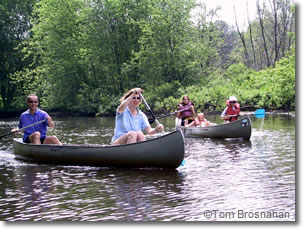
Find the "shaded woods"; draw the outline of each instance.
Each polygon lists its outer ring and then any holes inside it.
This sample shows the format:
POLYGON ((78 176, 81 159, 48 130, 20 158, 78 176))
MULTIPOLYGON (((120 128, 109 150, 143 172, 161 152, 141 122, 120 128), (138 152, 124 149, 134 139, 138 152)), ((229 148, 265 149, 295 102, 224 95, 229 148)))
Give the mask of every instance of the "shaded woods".
POLYGON ((192 0, 24 0, 2 0, 0 4, 0 106, 1 112, 19 111, 25 108, 25 96, 35 92, 40 98, 43 109, 70 112, 85 115, 113 115, 118 104, 118 100, 124 92, 133 87, 141 87, 145 89, 145 98, 156 112, 174 111, 182 95, 188 94, 195 103, 198 110, 219 111, 225 106, 224 100, 233 94, 238 98, 243 107, 251 110, 257 108, 295 110, 295 7, 293 1, 283 0, 267 0, 262 3, 257 0, 257 19, 247 22, 248 26, 243 30, 237 25, 232 27, 223 21, 216 20, 216 10, 208 8, 205 4, 192 0))

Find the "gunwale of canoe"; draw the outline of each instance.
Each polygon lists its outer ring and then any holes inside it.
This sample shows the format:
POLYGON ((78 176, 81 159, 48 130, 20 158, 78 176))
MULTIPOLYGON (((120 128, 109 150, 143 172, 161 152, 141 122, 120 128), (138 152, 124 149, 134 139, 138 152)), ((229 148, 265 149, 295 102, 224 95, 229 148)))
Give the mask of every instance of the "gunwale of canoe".
POLYGON ((175 131, 159 137, 136 143, 111 146, 113 145, 77 144, 49 145, 36 145, 23 143, 21 139, 14 139, 13 146, 14 153, 17 159, 25 160, 29 161, 56 164, 79 165, 83 165, 105 167, 121 167, 142 168, 146 167, 169 168, 176 168, 180 165, 184 158, 184 153, 185 149, 184 142, 184 137, 182 131, 175 131))

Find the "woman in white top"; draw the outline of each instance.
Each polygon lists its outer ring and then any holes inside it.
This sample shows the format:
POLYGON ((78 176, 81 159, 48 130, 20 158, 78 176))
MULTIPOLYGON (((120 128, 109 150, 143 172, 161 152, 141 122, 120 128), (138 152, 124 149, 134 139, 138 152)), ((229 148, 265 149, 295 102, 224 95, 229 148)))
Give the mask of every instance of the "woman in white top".
POLYGON ((140 94, 144 91, 140 88, 135 88, 130 90, 126 93, 124 95, 120 100, 121 104, 118 107, 116 111, 115 128, 114 135, 112 139, 112 145, 126 144, 138 142, 147 140, 143 132, 143 129, 148 135, 154 134, 158 132, 162 132, 164 128, 162 124, 158 125, 155 129, 151 127, 146 116, 138 107, 141 103, 141 99, 140 94))

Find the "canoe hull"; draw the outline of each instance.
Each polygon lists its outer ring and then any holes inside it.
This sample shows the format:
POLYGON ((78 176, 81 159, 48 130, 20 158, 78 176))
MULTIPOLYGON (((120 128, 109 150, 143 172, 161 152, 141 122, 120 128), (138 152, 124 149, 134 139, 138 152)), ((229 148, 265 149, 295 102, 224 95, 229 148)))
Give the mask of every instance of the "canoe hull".
POLYGON ((182 126, 177 126, 176 129, 179 129, 183 131, 185 137, 192 138, 223 138, 221 139, 230 138, 240 138, 244 139, 249 140, 251 136, 251 121, 249 117, 245 117, 243 118, 233 122, 220 125, 211 126, 207 127, 192 127, 186 128, 182 126))
POLYGON ((105 145, 71 145, 67 144, 62 146, 58 145, 36 145, 23 143, 21 139, 14 139, 13 146, 13 150, 17 159, 39 162, 56 164, 77 165, 83 165, 105 167, 123 167, 140 168, 147 167, 170 168, 176 168, 180 165, 184 158, 184 137, 181 131, 176 131, 169 134, 142 142, 136 143, 113 146, 105 145))

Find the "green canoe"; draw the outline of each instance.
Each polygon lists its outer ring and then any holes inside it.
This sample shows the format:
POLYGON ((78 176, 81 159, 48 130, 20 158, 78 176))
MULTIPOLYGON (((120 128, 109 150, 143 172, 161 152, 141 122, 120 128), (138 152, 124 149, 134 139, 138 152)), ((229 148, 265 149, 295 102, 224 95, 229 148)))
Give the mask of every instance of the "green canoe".
POLYGON ((177 131, 178 130, 182 130, 184 134, 185 137, 194 138, 240 138, 249 140, 250 139, 252 130, 251 129, 251 121, 249 117, 247 116, 236 121, 219 125, 210 126, 206 127, 191 127, 187 128, 182 126, 176 126, 177 131))
POLYGON ((185 149, 184 144, 184 137, 181 131, 174 131, 174 132, 155 138, 141 142, 130 144, 117 145, 113 146, 109 145, 86 145, 76 144, 48 145, 44 144, 40 145, 28 144, 22 142, 22 139, 14 139, 13 145, 13 149, 16 159, 46 163, 72 165, 83 165, 105 167, 118 167, 141 168, 153 167, 162 168, 176 168, 180 165, 184 158, 184 153, 185 149))

